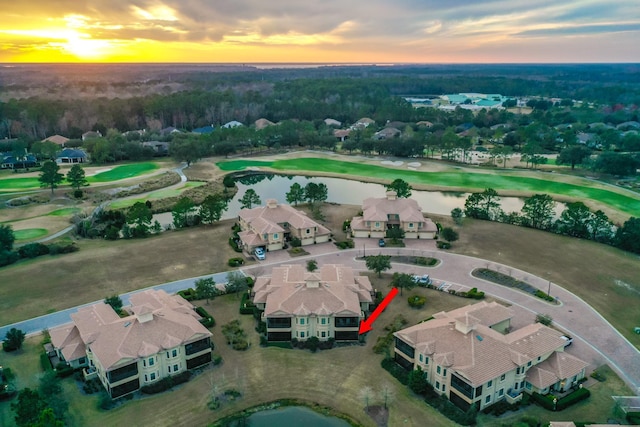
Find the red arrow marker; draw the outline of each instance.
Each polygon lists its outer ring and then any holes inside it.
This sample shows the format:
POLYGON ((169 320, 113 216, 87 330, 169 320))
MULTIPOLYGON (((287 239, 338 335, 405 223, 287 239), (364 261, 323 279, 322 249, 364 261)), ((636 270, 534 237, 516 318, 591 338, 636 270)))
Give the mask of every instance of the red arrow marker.
POLYGON ((383 300, 369 317, 367 320, 361 320, 359 330, 359 335, 367 332, 372 330, 372 325, 378 317, 395 297, 398 294, 398 290, 395 286, 386 296, 383 300))

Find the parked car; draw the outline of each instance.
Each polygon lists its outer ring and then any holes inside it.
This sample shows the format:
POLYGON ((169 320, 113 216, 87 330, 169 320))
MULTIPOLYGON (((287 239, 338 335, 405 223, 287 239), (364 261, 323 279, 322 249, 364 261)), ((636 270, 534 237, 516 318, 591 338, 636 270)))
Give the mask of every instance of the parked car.
POLYGON ((255 255, 258 260, 264 260, 266 259, 266 255, 264 249, 259 247, 255 249, 254 252, 255 255))
POLYGON ((430 279, 429 275, 426 274, 420 277, 418 282, 420 286, 425 286, 431 283, 431 279, 430 279))
POLYGON ((385 240, 381 238, 378 243, 379 245, 379 247, 385 247, 385 240))
POLYGON ((565 340, 564 348, 565 346, 565 348, 571 345, 573 341, 573 338, 567 335, 564 335, 560 337, 564 340, 565 340))

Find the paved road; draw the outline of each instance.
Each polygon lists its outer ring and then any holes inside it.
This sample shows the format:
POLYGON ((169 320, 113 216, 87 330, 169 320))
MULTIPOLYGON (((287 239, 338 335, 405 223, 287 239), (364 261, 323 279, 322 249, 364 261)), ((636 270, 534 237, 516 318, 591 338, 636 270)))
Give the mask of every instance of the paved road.
MULTIPOLYGON (((244 273, 250 275, 267 275, 274 265, 305 262, 309 259, 314 259, 321 265, 327 263, 338 263, 352 266, 355 270, 366 270, 365 262, 356 260, 363 252, 392 255, 417 255, 437 258, 443 262, 435 267, 423 267, 395 263, 392 270, 416 274, 427 273, 437 279, 458 284, 464 287, 476 287, 490 295, 522 308, 529 315, 525 323, 531 321, 537 312, 551 315, 556 325, 576 338, 572 350, 579 358, 582 353, 596 354, 601 357, 588 357, 593 361, 603 361, 609 364, 631 388, 640 394, 640 351, 635 347, 598 313, 579 297, 555 284, 551 284, 551 295, 557 297, 561 304, 552 305, 528 294, 473 277, 470 273, 477 268, 490 268, 524 281, 546 292, 549 286, 547 280, 509 266, 477 258, 453 254, 436 249, 434 241, 407 242, 408 248, 378 248, 370 239, 356 239, 356 249, 337 251, 332 243, 305 247, 311 255, 291 259, 286 251, 270 252, 266 260, 243 269, 244 273)), ((69 322, 71 314, 80 307, 75 308, 0 327, 0 337, 4 337, 8 328, 15 327, 31 334, 69 322)), ((163 289, 171 293, 194 286, 194 281, 202 277, 213 277, 216 283, 225 283, 227 271, 215 274, 181 280, 151 287, 155 289, 163 289)), ((129 296, 138 290, 121 296, 125 305, 129 304, 129 296)))

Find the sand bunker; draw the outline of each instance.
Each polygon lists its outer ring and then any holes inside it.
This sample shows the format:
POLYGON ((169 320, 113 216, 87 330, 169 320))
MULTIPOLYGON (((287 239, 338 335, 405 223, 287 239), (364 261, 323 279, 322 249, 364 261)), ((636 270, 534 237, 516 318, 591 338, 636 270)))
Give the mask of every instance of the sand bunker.
POLYGON ((386 160, 379 162, 384 165, 397 166, 401 166, 405 163, 402 161, 393 161, 386 160))
POLYGON ((417 168, 421 166, 421 163, 419 162, 411 162, 406 165, 410 168, 417 168))

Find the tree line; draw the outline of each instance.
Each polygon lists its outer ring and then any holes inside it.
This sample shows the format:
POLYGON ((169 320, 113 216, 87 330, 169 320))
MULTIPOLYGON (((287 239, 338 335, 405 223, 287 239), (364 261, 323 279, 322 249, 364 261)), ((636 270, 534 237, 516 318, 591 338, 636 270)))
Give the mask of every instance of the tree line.
MULTIPOLYGON (((640 253, 640 218, 631 217, 621 226, 616 226, 603 211, 599 210, 592 212, 582 201, 566 203, 565 208, 556 220, 555 203, 548 194, 535 194, 525 199, 524 204, 520 212, 505 213, 501 208, 499 194, 493 189, 489 188, 480 193, 472 193, 466 199, 464 209, 464 215, 471 218, 501 222, 523 226, 612 245, 629 252, 640 253)), ((451 215, 458 223, 460 216, 460 212, 454 210, 451 215)))

